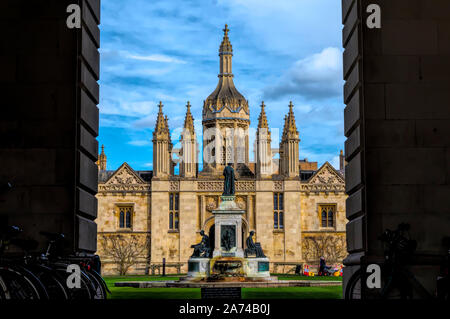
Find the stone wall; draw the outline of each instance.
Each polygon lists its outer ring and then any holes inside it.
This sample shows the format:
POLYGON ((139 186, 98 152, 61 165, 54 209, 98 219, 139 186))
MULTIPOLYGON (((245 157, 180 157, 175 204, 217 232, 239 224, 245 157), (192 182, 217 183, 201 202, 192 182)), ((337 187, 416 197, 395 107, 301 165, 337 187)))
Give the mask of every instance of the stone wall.
MULTIPOLYGON (((105 184, 100 184, 99 205, 99 232, 101 236, 111 234, 125 234, 117 231, 118 221, 117 209, 118 205, 132 204, 135 211, 135 220, 131 234, 138 234, 142 240, 151 232, 151 255, 150 266, 161 266, 164 257, 170 267, 166 268, 166 273, 174 273, 178 271, 175 265, 181 265, 181 272, 187 273, 187 262, 193 251, 191 245, 201 241, 199 233, 202 228, 208 235, 214 222, 212 211, 219 206, 222 184, 218 181, 201 181, 186 179, 163 180, 154 178, 150 184, 116 184, 117 180, 114 176, 122 176, 121 170, 125 169, 123 165, 105 184), (169 192, 179 192, 179 230, 169 230, 169 192), (127 187, 132 188, 147 189, 147 192, 126 191, 127 187)), ((243 190, 236 193, 236 204, 246 212, 243 216, 243 228, 246 237, 251 229, 257 231, 254 240, 261 243, 265 253, 271 259, 271 270, 283 271, 292 270, 296 263, 304 262, 302 254, 302 243, 304 236, 318 233, 345 237, 345 197, 342 177, 337 177, 333 168, 327 164, 307 183, 296 180, 277 181, 269 180, 243 181, 237 188, 243 190), (337 204, 336 227, 332 229, 323 229, 319 227, 320 218, 317 206, 320 202, 337 204), (274 192, 284 193, 284 229, 274 230, 273 201, 274 192), (321 181, 330 181, 338 184, 332 185, 314 184, 321 181), (313 192, 305 191, 307 184, 312 182, 313 192), (333 190, 317 192, 325 187, 333 190)), ((144 273, 146 256, 142 255, 140 264, 130 270, 131 272, 144 273)), ((132 168, 126 168, 128 176, 136 176, 132 168)), ((114 271, 113 265, 104 266, 105 271, 114 271)), ((103 239, 99 239, 99 247, 103 239)))
POLYGON ((97 203, 95 197, 97 190, 97 168, 95 164, 97 157, 98 114, 99 88, 97 81, 99 77, 99 46, 100 0, 45 0, 39 1, 5 0, 0 3, 1 32, 0 52, 1 50, 0 67, 2 74, 0 81, 0 93, 2 97, 2 115, 0 119, 0 183, 12 182, 13 189, 0 197, 0 220, 11 225, 17 225, 24 229, 24 236, 39 240, 41 250, 47 244, 39 231, 62 232, 66 237, 66 253, 81 251, 92 253, 96 251, 96 229, 97 203), (78 4, 81 8, 82 27, 78 29, 69 29, 66 24, 67 14, 66 9, 69 4, 78 4))
POLYGON ((450 119, 449 115, 450 95, 449 41, 450 29, 450 2, 445 0, 382 1, 378 0, 342 0, 343 13, 344 77, 346 81, 344 88, 345 113, 346 157, 348 164, 346 168, 347 216, 350 221, 347 226, 347 243, 349 255, 345 263, 344 284, 359 266, 361 256, 372 257, 382 257, 383 247, 376 237, 386 228, 395 229, 401 221, 411 224, 411 235, 418 243, 414 272, 430 292, 434 292, 439 260, 444 251, 441 241, 444 235, 448 235, 449 215, 450 167, 450 119), (378 4, 381 9, 381 29, 369 29, 366 24, 367 14, 366 9, 369 4, 378 4))

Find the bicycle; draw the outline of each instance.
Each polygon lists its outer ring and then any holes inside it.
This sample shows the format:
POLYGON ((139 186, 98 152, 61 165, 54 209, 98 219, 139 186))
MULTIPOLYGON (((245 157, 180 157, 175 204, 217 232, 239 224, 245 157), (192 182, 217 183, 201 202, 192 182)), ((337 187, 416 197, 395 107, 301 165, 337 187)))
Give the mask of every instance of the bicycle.
MULTIPOLYGON (((45 253, 32 255, 28 252, 35 250, 38 244, 35 240, 22 239, 16 238, 22 231, 18 226, 0 226, 0 300, 5 299, 63 299, 67 300, 90 299, 106 299, 109 290, 104 280, 95 269, 96 264, 93 260, 97 257, 97 266, 101 263, 98 256, 91 257, 87 256, 72 256, 62 257, 62 253, 53 248, 62 243, 65 235, 57 233, 41 232, 40 234, 47 237, 48 245, 45 253), (69 266, 75 263, 79 266, 79 276, 80 287, 68 288, 68 280, 71 273, 67 272, 69 266), (4 258, 3 253, 10 244, 21 248, 24 253, 23 257, 12 257, 4 258)), ((10 182, 0 184, 0 194, 5 193, 13 188, 10 182)))
POLYGON ((45 232, 41 232, 41 234, 47 237, 49 242, 46 253, 41 258, 48 261, 50 265, 60 271, 64 271, 67 276, 70 275, 66 273, 67 267, 75 262, 80 268, 81 281, 84 286, 89 288, 85 292, 89 299, 107 299, 107 292, 110 292, 105 282, 98 272, 94 270, 92 265, 93 261, 91 257, 77 256, 60 257, 61 254, 52 249, 59 244, 64 238, 63 234, 45 232))
POLYGON ((10 226, 2 238, 1 246, 2 250, 10 244, 20 247, 25 253, 22 258, 16 258, 2 259, 0 263, 0 299, 62 299, 67 300, 106 299, 109 290, 100 275, 92 269, 90 258, 86 257, 70 256, 66 258, 61 257, 51 252, 53 245, 63 240, 65 235, 56 233, 40 232, 50 240, 46 252, 43 254, 33 256, 27 252, 33 250, 37 247, 37 242, 33 240, 26 240, 14 238, 22 231, 17 227, 10 226), (68 288, 67 281, 71 274, 67 272, 68 266, 76 262, 80 267, 80 287, 68 288))
POLYGON ((384 258, 380 265, 381 269, 381 273, 382 289, 372 289, 370 292, 362 286, 366 279, 366 274, 361 270, 366 268, 367 261, 361 262, 361 268, 352 275, 349 280, 344 295, 345 299, 360 299, 364 296, 369 296, 375 299, 412 299, 415 291, 422 299, 429 299, 433 297, 420 283, 410 271, 406 267, 415 251, 417 246, 417 241, 409 239, 409 233, 410 225, 402 223, 398 225, 397 229, 393 231, 386 229, 378 239, 388 246, 385 251, 384 258))
POLYGON ((32 272, 22 265, 18 264, 12 260, 3 258, 3 253, 9 242, 21 232, 20 228, 13 226, 0 230, 0 285, 1 289, 0 296, 1 299, 49 299, 49 296, 45 287, 38 277, 33 274, 32 272))

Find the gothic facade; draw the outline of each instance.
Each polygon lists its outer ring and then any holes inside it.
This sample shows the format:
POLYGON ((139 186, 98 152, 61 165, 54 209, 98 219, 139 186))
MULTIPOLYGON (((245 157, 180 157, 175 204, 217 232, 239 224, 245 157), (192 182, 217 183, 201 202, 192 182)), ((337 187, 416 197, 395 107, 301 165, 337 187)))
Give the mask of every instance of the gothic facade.
POLYGON ((233 84, 232 61, 233 51, 228 35, 229 29, 225 26, 223 40, 219 48, 220 65, 219 80, 216 88, 204 101, 202 115, 203 137, 203 157, 200 171, 198 158, 199 148, 189 101, 187 105, 180 150, 174 149, 170 133, 168 117, 164 115, 161 101, 153 135, 153 171, 136 171, 125 162, 115 171, 107 170, 104 148, 99 155, 98 218, 98 252, 102 259, 104 273, 117 273, 120 253, 131 260, 128 271, 132 273, 145 273, 160 267, 164 258, 168 272, 186 272, 188 259, 192 253, 190 246, 200 240, 199 232, 203 230, 212 237, 214 226, 213 210, 218 207, 223 188, 223 167, 232 162, 236 173, 236 202, 245 212, 243 219, 243 239, 252 230, 256 231, 255 240, 260 242, 265 254, 271 260, 271 270, 276 272, 292 270, 295 265, 306 262, 315 263, 322 254, 332 263, 340 263, 345 256, 346 247, 345 236, 345 187, 343 174, 344 158, 341 150, 339 171, 327 162, 319 168, 317 163, 299 159, 300 139, 291 101, 287 109, 279 149, 271 149, 271 132, 263 101, 258 121, 254 148, 255 160, 250 162, 249 147, 250 106, 248 102, 233 84), (174 173, 177 164, 179 173, 174 173), (174 161, 173 154, 179 155, 174 161))

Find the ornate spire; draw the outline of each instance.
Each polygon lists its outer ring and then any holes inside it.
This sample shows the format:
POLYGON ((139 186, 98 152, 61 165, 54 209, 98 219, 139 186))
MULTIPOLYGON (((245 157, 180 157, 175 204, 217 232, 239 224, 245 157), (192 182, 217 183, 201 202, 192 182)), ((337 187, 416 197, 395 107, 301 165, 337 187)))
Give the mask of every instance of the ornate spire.
POLYGON ((168 117, 166 114, 164 117, 164 119, 166 132, 169 132, 168 117))
POLYGON ((283 134, 282 139, 280 145, 280 173, 286 177, 291 178, 295 178, 299 176, 299 166, 298 162, 299 146, 299 135, 296 127, 295 118, 293 110, 293 105, 291 100, 289 106, 289 111, 285 118, 285 122, 283 130, 283 134))
POLYGON ((225 28, 223 29, 224 33, 224 35, 219 51, 219 55, 224 54, 231 54, 232 56, 232 46, 229 40, 228 33, 230 31, 228 28, 227 24, 225 24, 225 28))
POLYGON ((165 132, 167 133, 169 144, 169 150, 171 150, 171 149, 173 145, 172 146, 170 131, 168 121, 168 117, 166 114, 164 119, 165 125, 165 132))
POLYGON ((265 106, 264 101, 262 101, 261 106, 261 112, 258 118, 258 130, 261 128, 268 128, 268 123, 265 111, 265 106))
POLYGON ((159 109, 156 122, 155 129, 154 133, 161 133, 166 132, 167 126, 166 128, 167 123, 163 113, 162 111, 163 105, 161 101, 160 101, 158 106, 159 108, 159 109))
POLYGON ((284 140, 287 134, 287 120, 288 116, 286 114, 284 117, 284 124, 282 134, 282 140, 284 140))
POLYGON ((186 105, 187 109, 184 124, 184 128, 188 130, 190 133, 191 135, 194 131, 194 120, 192 115, 190 109, 191 106, 189 100, 186 105))
POLYGON ((292 133, 298 133, 297 130, 296 126, 295 117, 293 110, 293 106, 292 101, 291 102, 290 100, 289 109, 287 120, 287 132, 292 133))
POLYGON ((232 113, 238 113, 242 108, 246 114, 245 116, 249 115, 249 111, 248 102, 245 98, 236 88, 233 81, 232 66, 232 46, 228 37, 229 28, 226 24, 224 30, 224 36, 219 51, 219 55, 220 65, 218 77, 220 78, 216 88, 207 98, 204 103, 203 114, 207 114, 209 112, 214 113, 214 117, 222 117, 220 113, 226 106, 232 113))
POLYGON ((99 154, 97 163, 99 170, 106 170, 107 166, 107 157, 104 151, 104 145, 102 145, 101 148, 101 153, 99 154))

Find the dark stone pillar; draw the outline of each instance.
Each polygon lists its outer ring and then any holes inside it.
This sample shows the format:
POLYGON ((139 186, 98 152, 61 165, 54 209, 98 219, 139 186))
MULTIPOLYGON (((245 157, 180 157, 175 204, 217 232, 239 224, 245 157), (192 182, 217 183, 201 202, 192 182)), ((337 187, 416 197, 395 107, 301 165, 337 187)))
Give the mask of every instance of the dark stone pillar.
POLYGON ((41 249, 46 242, 39 231, 63 232, 67 239, 66 253, 81 252, 92 253, 96 251, 96 225, 94 221, 97 214, 97 169, 96 165, 98 146, 96 138, 98 134, 99 70, 99 46, 100 0, 2 0, 0 4, 0 68, 1 72, 0 81, 1 110, 0 123, 0 183, 11 182, 14 188, 0 197, 0 219, 12 225, 17 225, 24 229, 24 236, 39 240, 41 249), (69 15, 66 11, 69 4, 78 4, 81 8, 81 29, 69 29, 65 22, 69 15))
POLYGON ((346 211, 349 222, 347 226, 348 256, 345 261, 344 284, 359 266, 361 256, 383 257, 383 247, 376 237, 386 228, 395 229, 400 222, 408 222, 411 226, 410 234, 418 243, 417 253, 412 270, 419 280, 430 292, 434 292, 440 254, 444 254, 444 248, 441 243, 442 238, 447 235, 450 222, 450 116, 449 112, 450 96, 450 2, 446 0, 342 0, 343 15, 344 75, 346 82, 344 87, 346 151, 346 190, 348 195, 346 211), (366 22, 369 15, 366 11, 369 4, 378 4, 381 8, 381 29, 368 29, 366 22))

